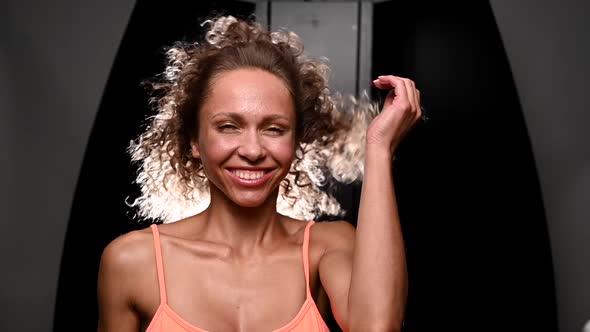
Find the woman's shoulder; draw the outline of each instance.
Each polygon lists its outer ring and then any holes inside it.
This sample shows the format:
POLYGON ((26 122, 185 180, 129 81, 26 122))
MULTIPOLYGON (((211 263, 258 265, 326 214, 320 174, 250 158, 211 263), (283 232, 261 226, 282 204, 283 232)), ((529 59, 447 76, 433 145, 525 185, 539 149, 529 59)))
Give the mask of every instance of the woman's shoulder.
POLYGON ((126 273, 132 271, 141 271, 142 267, 153 264, 155 254, 153 240, 153 236, 149 227, 142 229, 136 230, 120 235, 107 244, 102 253, 101 258, 101 268, 106 269, 111 273, 126 273))
POLYGON ((141 303, 145 304, 147 299, 156 298, 153 302, 157 302, 157 291, 155 292, 145 291, 152 289, 156 275, 153 240, 149 227, 120 235, 107 244, 102 253, 100 261, 97 286, 100 306, 107 311, 127 310, 141 303))
POLYGON ((355 237, 356 229, 351 223, 341 220, 343 221, 326 221, 316 222, 312 228, 310 237, 310 241, 322 244, 326 249, 345 248, 349 248, 353 246, 355 237))

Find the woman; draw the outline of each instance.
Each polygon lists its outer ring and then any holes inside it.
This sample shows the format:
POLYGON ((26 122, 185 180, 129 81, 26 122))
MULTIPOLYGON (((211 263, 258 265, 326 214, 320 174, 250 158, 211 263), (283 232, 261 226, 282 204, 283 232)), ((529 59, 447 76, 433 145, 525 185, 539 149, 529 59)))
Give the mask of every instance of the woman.
MULTIPOLYGON (((402 324, 407 293, 407 276, 403 242, 394 192, 391 162, 394 151, 405 135, 421 117, 419 92, 410 79, 382 75, 373 82, 376 88, 390 90, 381 112, 373 118, 363 136, 365 141, 362 164, 364 175, 357 227, 343 221, 319 223, 289 217, 279 212, 279 201, 295 207, 307 188, 314 188, 311 174, 298 167, 308 154, 337 146, 352 125, 335 107, 326 85, 326 67, 304 56, 297 36, 292 33, 270 33, 257 24, 225 16, 212 21, 204 44, 181 45, 171 49, 166 81, 156 84, 158 113, 147 130, 131 148, 134 158, 144 162, 140 184, 157 181, 169 190, 173 186, 190 201, 203 200, 198 189, 208 188, 208 207, 193 215, 119 236, 106 247, 101 258, 98 286, 100 331, 328 331, 323 319, 332 313, 343 331, 399 331, 402 324)), ((141 202, 144 212, 154 207, 153 195, 147 193, 141 202)))

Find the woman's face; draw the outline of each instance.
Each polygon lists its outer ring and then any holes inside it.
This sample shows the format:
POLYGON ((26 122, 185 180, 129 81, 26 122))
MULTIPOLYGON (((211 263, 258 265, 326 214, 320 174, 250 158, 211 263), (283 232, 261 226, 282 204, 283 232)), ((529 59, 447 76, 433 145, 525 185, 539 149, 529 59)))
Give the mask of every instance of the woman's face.
POLYGON ((273 74, 259 69, 237 69, 222 74, 213 79, 210 94, 200 110, 199 119, 199 133, 197 141, 192 144, 192 156, 201 159, 205 173, 212 186, 211 191, 218 189, 236 204, 246 207, 258 207, 273 194, 289 170, 294 157, 295 145, 295 111, 292 97, 284 82, 273 74))

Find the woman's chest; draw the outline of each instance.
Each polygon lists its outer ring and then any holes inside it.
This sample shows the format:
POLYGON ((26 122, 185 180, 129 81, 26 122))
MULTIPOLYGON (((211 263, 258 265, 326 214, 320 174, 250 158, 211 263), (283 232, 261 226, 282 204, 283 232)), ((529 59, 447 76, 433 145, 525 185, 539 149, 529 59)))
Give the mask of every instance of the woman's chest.
MULTIPOLYGON (((167 259, 164 264, 166 307, 186 323, 194 327, 209 331, 272 331, 288 324, 299 314, 307 300, 307 288, 303 261, 300 252, 244 261, 234 262, 217 258, 179 255, 167 259)), ((158 288, 153 288, 151 296, 147 296, 141 310, 144 323, 150 322, 160 306, 158 288)), ((310 288, 313 298, 317 292, 317 262, 310 259, 310 288)))

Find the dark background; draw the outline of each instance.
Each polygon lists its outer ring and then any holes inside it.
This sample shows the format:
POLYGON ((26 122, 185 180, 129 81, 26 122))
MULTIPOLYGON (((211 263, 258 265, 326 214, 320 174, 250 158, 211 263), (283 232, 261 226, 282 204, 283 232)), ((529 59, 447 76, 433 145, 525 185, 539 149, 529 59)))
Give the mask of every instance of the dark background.
MULTIPOLYGON (((589 317, 587 285, 580 278, 588 275, 580 240, 587 239, 588 229, 581 222, 588 213, 582 199, 588 192, 588 147, 584 145, 587 101, 575 92, 588 85, 578 79, 588 72, 581 44, 570 42, 582 36, 563 32, 582 31, 576 19, 589 6, 572 2, 569 8, 510 8, 498 2, 477 2, 470 5, 384 2, 375 5, 373 75, 388 73, 412 78, 420 88, 429 119, 406 139, 393 166, 409 265, 410 293, 405 331, 446 330, 556 331, 559 312, 561 331, 579 330, 589 317), (546 33, 531 31, 507 9, 523 12, 534 9, 528 27, 541 21, 546 33), (524 41, 529 36, 530 49, 514 42, 524 41), (572 267, 555 258, 567 257, 572 267), (553 31, 558 25, 565 37, 553 31), (551 249, 548 230, 553 230, 551 249), (512 50, 510 63, 505 50, 512 50), (498 12, 504 25, 497 24, 498 12), (566 81, 570 89, 560 89, 566 81)), ((19 176, 7 178, 2 194, 18 200, 5 211, 4 261, 14 266, 3 277, 0 330, 51 330, 96 330, 96 275, 101 249, 117 235, 146 226, 133 220, 124 199, 138 190, 132 185, 134 170, 123 150, 136 134, 147 111, 147 92, 138 84, 163 70, 163 47, 177 40, 196 37, 201 19, 213 10, 240 16, 251 13, 253 5, 233 2, 194 2, 118 4, 105 8, 86 8, 74 13, 75 5, 64 1, 60 8, 26 8, 9 3, 2 49, 0 56, 3 80, 1 130, 9 162, 5 167, 19 176), (49 17, 75 24, 58 29, 43 25, 49 17), (59 211, 54 204, 58 195, 68 197, 59 211), (99 84, 88 88, 91 76, 104 83, 104 91, 99 84), (113 59, 93 68, 93 60, 100 58, 113 59), (84 151, 78 159, 72 159, 70 151, 84 151), (63 40, 50 32, 60 32, 72 40, 63 40), (39 319, 25 319, 31 313, 39 319)), ((355 224, 359 186, 343 187, 339 198, 350 211, 346 219, 355 224)))

